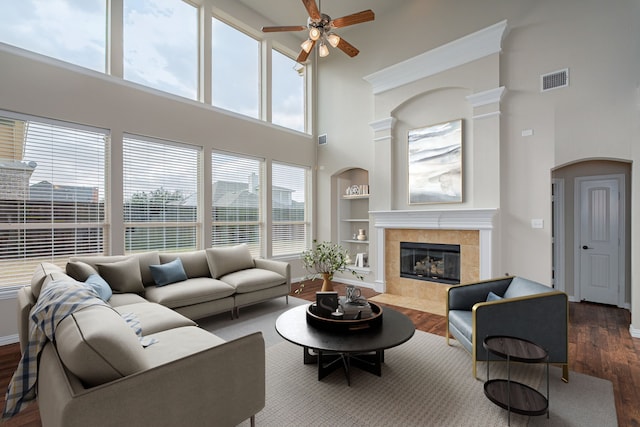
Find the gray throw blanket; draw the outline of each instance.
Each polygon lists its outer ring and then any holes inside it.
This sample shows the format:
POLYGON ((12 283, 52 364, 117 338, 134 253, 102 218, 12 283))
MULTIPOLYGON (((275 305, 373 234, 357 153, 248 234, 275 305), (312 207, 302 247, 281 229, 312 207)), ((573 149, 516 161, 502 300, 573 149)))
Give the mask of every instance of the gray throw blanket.
POLYGON ((25 403, 35 398, 35 387, 37 379, 39 357, 41 351, 48 340, 55 341, 55 330, 58 324, 69 315, 82 308, 94 305, 108 305, 99 298, 96 292, 80 283, 71 283, 67 281, 53 281, 44 288, 31 312, 31 320, 28 345, 24 352, 7 390, 5 407, 1 419, 7 419, 17 414, 22 408, 25 403))

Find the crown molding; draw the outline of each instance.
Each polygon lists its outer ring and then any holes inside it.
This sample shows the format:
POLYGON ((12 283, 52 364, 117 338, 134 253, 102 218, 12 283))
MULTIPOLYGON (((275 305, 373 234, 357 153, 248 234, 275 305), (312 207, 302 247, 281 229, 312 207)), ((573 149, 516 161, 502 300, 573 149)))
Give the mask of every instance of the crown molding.
POLYGON ((433 75, 501 51, 501 43, 507 28, 507 20, 498 23, 431 50, 409 59, 398 63, 364 77, 372 86, 375 95, 433 75))

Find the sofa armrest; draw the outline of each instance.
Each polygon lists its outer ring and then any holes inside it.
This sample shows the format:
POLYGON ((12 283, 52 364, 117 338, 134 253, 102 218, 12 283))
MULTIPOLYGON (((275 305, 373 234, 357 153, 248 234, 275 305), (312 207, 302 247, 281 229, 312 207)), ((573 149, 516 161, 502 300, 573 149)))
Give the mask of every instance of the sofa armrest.
POLYGON ((30 286, 26 286, 19 289, 17 293, 17 321, 20 345, 21 352, 24 352, 28 344, 29 339, 30 321, 30 312, 36 302, 36 298, 32 294, 30 286))
POLYGON ((258 332, 147 370, 92 388, 78 390, 78 384, 68 377, 52 345, 47 345, 41 360, 38 397, 41 414, 46 426, 79 427, 83 426, 144 425, 162 426, 237 425, 263 409, 265 404, 265 349, 263 335, 258 332))
POLYGON ((272 271, 277 273, 281 275, 286 278, 288 284, 290 284, 291 278, 290 268, 290 264, 286 262, 274 260, 259 258, 254 258, 256 268, 259 268, 272 271))
POLYGON ((486 301, 488 292, 493 292, 502 297, 514 277, 504 277, 506 278, 495 279, 468 284, 453 286, 448 289, 447 298, 447 310, 460 310, 471 311, 475 303, 486 301))
POLYGON ((568 297, 564 292, 552 291, 551 292, 476 304, 473 308, 473 319, 474 327, 473 343, 477 360, 487 360, 488 355, 483 346, 483 340, 490 335, 502 335, 513 336, 526 339, 534 342, 547 350, 549 354, 549 362, 568 364, 568 297))

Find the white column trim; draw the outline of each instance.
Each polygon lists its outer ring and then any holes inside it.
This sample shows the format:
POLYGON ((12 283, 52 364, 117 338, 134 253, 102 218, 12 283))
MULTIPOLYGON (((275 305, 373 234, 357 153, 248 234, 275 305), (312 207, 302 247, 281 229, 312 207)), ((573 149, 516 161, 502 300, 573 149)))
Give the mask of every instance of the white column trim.
POLYGON ((474 108, 482 106, 500 102, 507 89, 503 86, 481 92, 478 92, 467 96, 466 98, 471 104, 474 108))
POLYGON ((499 111, 495 111, 487 113, 472 116, 472 119, 476 120, 479 119, 483 119, 501 115, 501 112, 499 111))
POLYGON ((369 124, 375 133, 376 132, 393 129, 397 119, 393 117, 389 117, 387 118, 382 119, 369 123, 369 124))

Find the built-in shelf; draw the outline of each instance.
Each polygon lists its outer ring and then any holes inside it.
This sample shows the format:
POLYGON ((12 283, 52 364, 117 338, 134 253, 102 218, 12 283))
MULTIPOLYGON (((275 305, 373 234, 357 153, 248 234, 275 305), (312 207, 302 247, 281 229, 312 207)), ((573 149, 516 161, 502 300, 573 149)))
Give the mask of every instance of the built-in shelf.
POLYGON ((367 274, 371 272, 371 269, 368 267, 361 268, 363 267, 357 267, 353 264, 347 266, 348 269, 361 273, 367 274))
POLYGON ((370 192, 368 183, 369 179, 368 171, 360 168, 352 168, 342 172, 335 177, 337 205, 337 240, 346 248, 353 262, 348 268, 363 275, 368 274, 372 271, 368 264, 364 263, 368 267, 355 267, 355 261, 359 254, 370 260, 368 255, 370 234, 369 205, 370 192), (360 234, 358 230, 363 230, 367 240, 359 240, 354 237, 360 234))

